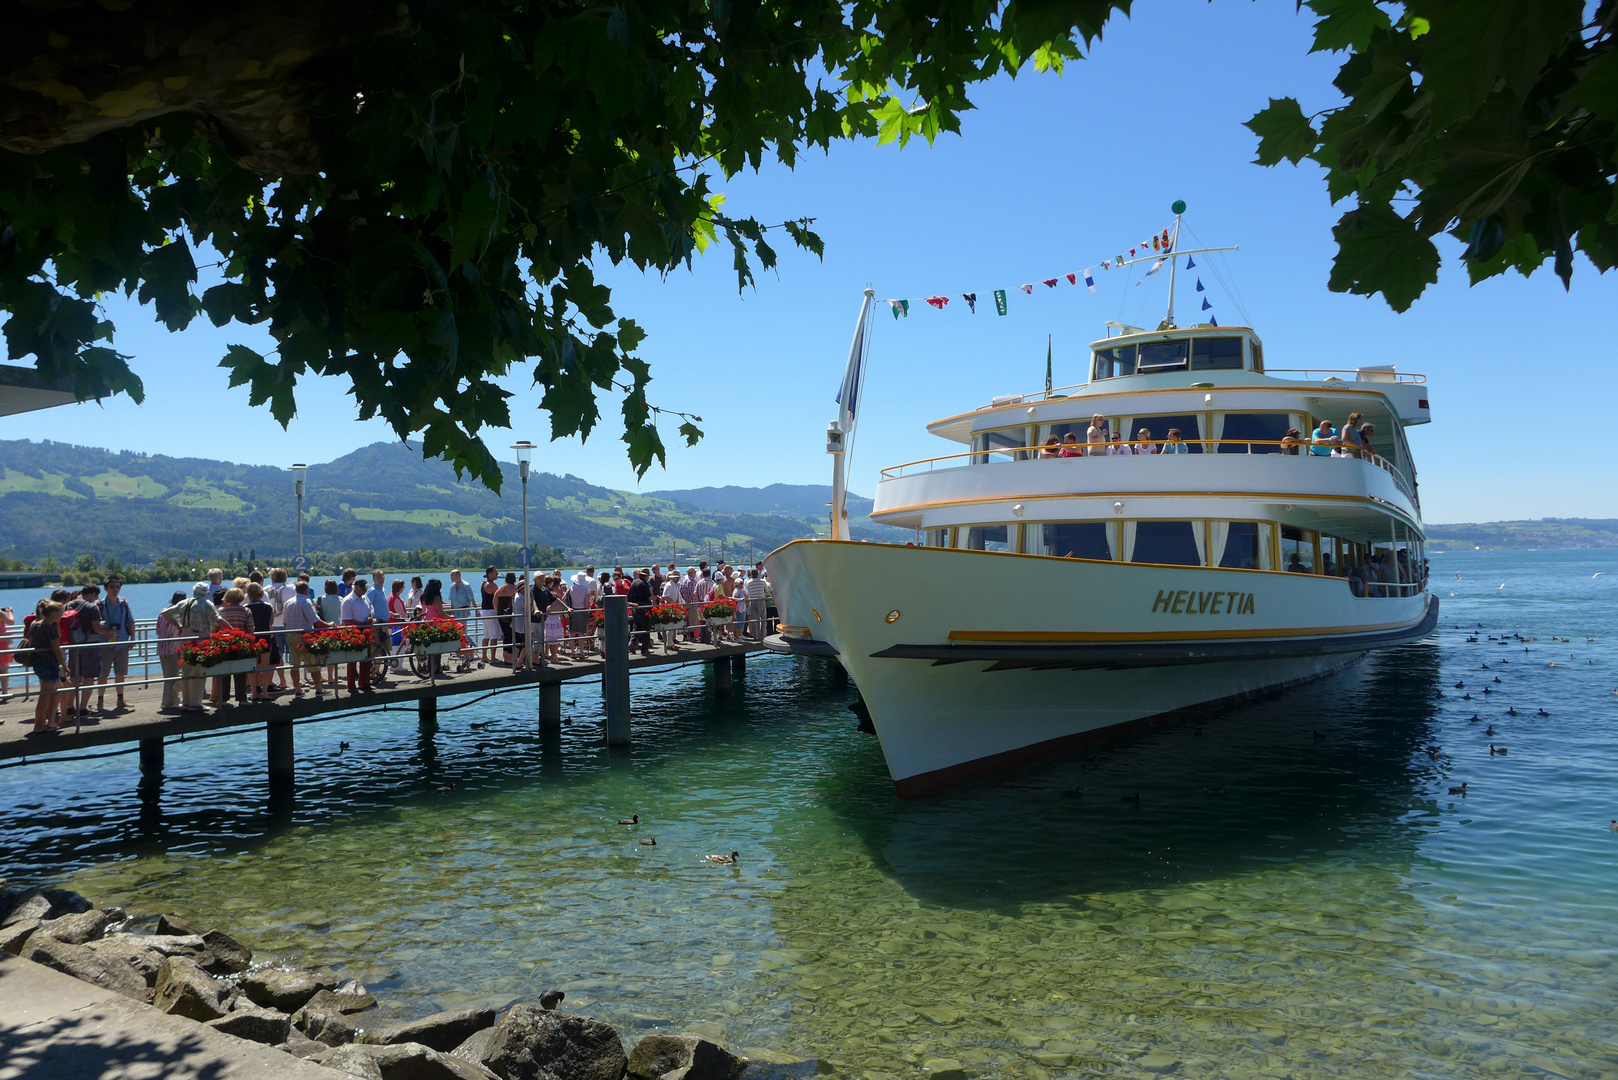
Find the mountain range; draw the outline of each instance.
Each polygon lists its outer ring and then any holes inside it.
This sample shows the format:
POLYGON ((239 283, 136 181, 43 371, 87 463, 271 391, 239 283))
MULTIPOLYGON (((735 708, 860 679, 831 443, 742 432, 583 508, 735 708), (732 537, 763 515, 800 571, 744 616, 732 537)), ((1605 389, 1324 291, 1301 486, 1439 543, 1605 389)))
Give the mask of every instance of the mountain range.
MULTIPOLYGON (((34 563, 48 556, 64 563, 84 553, 143 566, 161 556, 204 556, 241 549, 277 556, 297 552, 297 507, 292 476, 283 468, 91 448, 51 441, 0 441, 0 556, 34 563)), ((789 540, 825 533, 829 485, 640 493, 599 487, 574 476, 535 472, 528 482, 528 541, 604 562, 724 549, 732 557, 761 555, 789 540)), ((303 513, 305 550, 311 553, 384 548, 466 550, 522 541, 522 489, 514 465, 506 466, 499 496, 477 482, 457 478, 451 467, 401 443, 376 443, 307 470, 303 513)), ((870 500, 851 497, 849 509, 856 538, 909 539, 912 533, 868 522, 870 500)))

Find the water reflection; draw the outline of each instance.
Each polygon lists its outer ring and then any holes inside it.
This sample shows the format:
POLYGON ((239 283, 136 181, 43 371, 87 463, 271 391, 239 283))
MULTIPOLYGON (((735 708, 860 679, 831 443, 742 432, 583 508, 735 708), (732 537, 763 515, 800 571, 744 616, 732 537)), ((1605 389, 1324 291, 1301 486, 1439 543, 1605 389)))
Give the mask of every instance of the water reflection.
POLYGON ((1438 653, 1433 645, 1417 644, 1372 657, 1320 682, 1084 756, 1001 776, 908 804, 886 797, 868 783, 823 782, 828 806, 861 841, 876 862, 914 896, 928 903, 1016 910, 1019 904, 1078 894, 1133 890, 1244 873, 1268 863, 1328 857, 1374 838, 1384 852, 1392 839, 1409 852, 1417 838, 1401 819, 1431 778, 1430 759, 1412 752, 1431 743, 1439 673, 1438 653))

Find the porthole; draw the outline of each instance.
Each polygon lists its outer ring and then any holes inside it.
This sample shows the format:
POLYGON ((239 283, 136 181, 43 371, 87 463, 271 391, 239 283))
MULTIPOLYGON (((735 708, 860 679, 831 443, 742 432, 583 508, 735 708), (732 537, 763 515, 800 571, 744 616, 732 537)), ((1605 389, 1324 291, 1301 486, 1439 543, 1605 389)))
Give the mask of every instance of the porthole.
POLYGON ((890 624, 895 622, 900 618, 901 614, 898 609, 892 609, 885 617, 885 621, 890 624))

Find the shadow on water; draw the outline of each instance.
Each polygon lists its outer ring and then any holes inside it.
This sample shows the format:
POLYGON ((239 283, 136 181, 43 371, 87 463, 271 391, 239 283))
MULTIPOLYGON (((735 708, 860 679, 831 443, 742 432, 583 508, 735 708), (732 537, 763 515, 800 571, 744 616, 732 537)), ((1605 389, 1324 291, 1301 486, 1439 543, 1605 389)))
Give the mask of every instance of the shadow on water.
POLYGON ((1279 862, 1334 858, 1374 843, 1387 856, 1390 843, 1412 854, 1417 836, 1410 811, 1427 807, 1436 767, 1422 749, 1431 742, 1439 684, 1439 652, 1434 644, 1416 643, 1375 655, 1317 682, 1076 758, 1009 773, 906 804, 870 784, 834 778, 822 785, 830 809, 910 895, 925 903, 1015 911, 1019 905, 1074 895, 1152 888, 1255 871, 1279 862))
MULTIPOLYGON (((296 726, 296 792, 292 800, 273 795, 266 780, 263 731, 252 728, 223 737, 170 742, 163 775, 142 778, 133 753, 93 761, 41 763, 0 773, 0 792, 13 791, 24 823, 4 866, 14 882, 55 880, 88 866, 130 859, 211 851, 243 854, 293 829, 385 822, 414 807, 481 800, 490 801, 540 785, 579 791, 657 777, 675 789, 692 770, 738 769, 736 784, 755 785, 774 771, 762 759, 773 741, 793 738, 804 716, 845 716, 846 681, 834 678, 821 663, 766 661, 752 665, 752 680, 737 677, 730 697, 715 697, 713 671, 683 671, 636 683, 633 749, 605 747, 599 693, 595 684, 567 684, 562 728, 541 730, 534 701, 519 693, 461 704, 446 696, 435 721, 417 722, 415 709, 392 709, 296 726)), ((850 716, 847 745, 863 749, 865 737, 853 735, 850 716)))

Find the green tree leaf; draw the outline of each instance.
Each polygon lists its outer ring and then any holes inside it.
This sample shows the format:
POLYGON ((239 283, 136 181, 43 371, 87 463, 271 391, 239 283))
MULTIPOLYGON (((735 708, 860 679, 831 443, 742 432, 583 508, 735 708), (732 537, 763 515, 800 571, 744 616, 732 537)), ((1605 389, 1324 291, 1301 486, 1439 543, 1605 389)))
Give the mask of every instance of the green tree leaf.
POLYGON ((1297 100, 1290 98, 1272 99, 1269 105, 1244 124, 1260 138, 1256 164, 1273 165, 1283 160, 1296 164, 1313 151, 1317 144, 1317 132, 1303 114, 1297 100))
POLYGON ((1386 204, 1370 204, 1346 213, 1333 230, 1340 248, 1329 278, 1329 287, 1334 291, 1368 295, 1381 293, 1395 311, 1406 311, 1428 284, 1436 283, 1440 255, 1431 240, 1419 233, 1414 222, 1401 217, 1386 204))
POLYGON ((1320 16, 1315 27, 1315 37, 1312 52, 1352 49, 1363 50, 1370 42, 1374 30, 1392 27, 1391 18, 1372 0, 1307 0, 1307 6, 1320 16))

